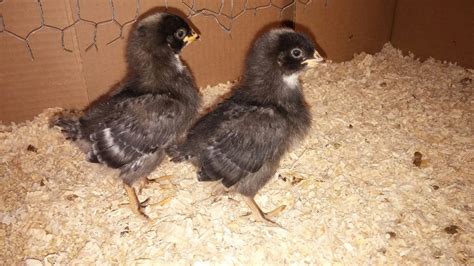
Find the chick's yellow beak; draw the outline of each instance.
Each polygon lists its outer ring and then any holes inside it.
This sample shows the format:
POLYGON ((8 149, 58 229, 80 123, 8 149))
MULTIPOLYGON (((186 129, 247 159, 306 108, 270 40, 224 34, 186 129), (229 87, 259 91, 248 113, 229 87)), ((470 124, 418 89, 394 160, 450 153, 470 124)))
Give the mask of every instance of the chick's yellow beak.
POLYGON ((191 35, 189 36, 187 36, 183 39, 186 44, 188 44, 194 41, 199 39, 200 38, 199 34, 198 34, 193 31, 191 35))
POLYGON ((303 63, 306 63, 308 67, 314 67, 319 63, 323 62, 324 60, 324 58, 316 51, 315 50, 313 57, 313 58, 303 61, 303 63))

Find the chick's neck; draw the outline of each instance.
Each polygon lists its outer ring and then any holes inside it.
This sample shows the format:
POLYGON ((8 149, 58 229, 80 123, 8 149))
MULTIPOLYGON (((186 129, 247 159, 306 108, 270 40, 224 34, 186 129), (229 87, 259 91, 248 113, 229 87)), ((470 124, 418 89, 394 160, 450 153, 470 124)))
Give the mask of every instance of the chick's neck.
POLYGON ((245 101, 259 103, 262 105, 272 105, 278 108, 291 109, 296 105, 301 105, 304 101, 303 95, 299 83, 295 84, 295 87, 290 88, 283 80, 283 72, 277 69, 253 69, 249 68, 244 75, 239 85, 239 89, 236 90, 235 99, 241 101, 245 101))
POLYGON ((196 98, 197 90, 191 75, 188 70, 184 67, 180 69, 177 65, 181 63, 177 57, 178 55, 172 52, 165 53, 158 53, 142 55, 142 57, 139 63, 134 65, 130 70, 130 75, 136 86, 133 86, 134 90, 144 93, 162 94, 165 93, 177 98, 186 99, 191 103, 196 98))

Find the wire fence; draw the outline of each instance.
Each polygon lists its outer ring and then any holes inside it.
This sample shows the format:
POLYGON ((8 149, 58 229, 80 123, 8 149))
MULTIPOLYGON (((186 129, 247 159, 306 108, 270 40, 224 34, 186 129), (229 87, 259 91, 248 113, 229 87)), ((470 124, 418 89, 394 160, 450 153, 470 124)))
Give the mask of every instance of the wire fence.
MULTIPOLYGON (((79 0, 74 0, 72 5, 75 5, 75 14, 73 22, 68 25, 61 27, 50 24, 45 22, 45 13, 43 5, 46 0, 36 0, 35 2, 37 12, 39 12, 40 24, 34 27, 24 36, 10 29, 5 23, 4 15, 0 13, 0 34, 7 34, 16 38, 24 43, 31 60, 34 60, 34 52, 30 45, 30 38, 38 32, 47 29, 52 29, 61 33, 61 45, 63 50, 67 52, 73 52, 73 50, 65 46, 65 31, 73 27, 79 23, 85 23, 93 26, 93 32, 92 39, 85 49, 87 51, 92 48, 98 49, 97 40, 98 27, 105 24, 112 24, 119 28, 119 34, 105 45, 109 45, 119 40, 124 38, 124 28, 129 25, 134 23, 143 11, 147 11, 141 9, 141 0, 135 0, 135 14, 133 18, 125 22, 121 22, 117 19, 116 0, 102 0, 107 1, 111 11, 111 18, 105 20, 97 21, 86 19, 81 13, 81 9, 86 3, 79 0)), ((198 16, 210 17, 216 22, 219 27, 231 37, 232 29, 235 20, 242 16, 247 12, 253 12, 255 15, 258 10, 273 8, 279 10, 281 16, 288 9, 294 8, 298 2, 305 7, 312 3, 312 0, 291 0, 281 3, 275 3, 276 1, 270 0, 266 3, 253 6, 249 0, 244 0, 243 4, 238 5, 232 0, 219 0, 219 6, 217 10, 213 10, 208 8, 199 8, 196 0, 182 0, 181 3, 187 10, 187 17, 191 19, 198 16), (226 5, 230 5, 230 12, 224 11, 226 5)), ((0 0, 0 7, 9 1, 18 1, 16 0, 0 0)), ((169 6, 169 1, 165 0, 164 3, 166 10, 169 6)), ((325 0, 325 6, 328 0, 325 0)), ((242 0, 238 2, 242 3, 242 0)))

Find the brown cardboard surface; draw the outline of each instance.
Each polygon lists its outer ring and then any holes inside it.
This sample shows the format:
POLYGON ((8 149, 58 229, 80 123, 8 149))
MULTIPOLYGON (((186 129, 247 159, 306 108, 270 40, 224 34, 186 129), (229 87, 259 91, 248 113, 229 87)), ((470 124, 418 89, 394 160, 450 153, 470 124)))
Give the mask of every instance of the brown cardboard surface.
MULTIPOLYGON (((46 25, 50 25, 62 29, 69 25, 73 18, 71 16, 69 3, 62 0, 50 0, 44 1, 42 3, 44 22, 46 25)), ((40 13, 37 12, 32 14, 35 15, 40 13)), ((33 3, 33 1, 30 2, 33 3)))
POLYGON ((113 17, 113 10, 112 6, 109 1, 97 1, 83 0, 79 0, 78 3, 80 7, 80 15, 81 19, 98 23, 108 21, 113 17))
POLYGON ((316 0, 314 1, 298 1, 296 8, 296 28, 300 30, 310 32, 315 38, 317 43, 321 48, 326 56, 330 59, 337 62, 344 61, 352 58, 355 53, 365 52, 370 53, 374 53, 379 51, 385 43, 389 42, 390 38, 391 26, 396 0, 375 0, 353 1, 338 1, 316 0))
POLYGON ((444 60, 452 62, 457 62, 464 67, 474 68, 474 2, 471 0, 455 0, 451 1, 439 0, 420 0, 416 1, 406 0, 398 0, 394 21, 392 37, 392 44, 405 52, 412 52, 418 57, 424 59, 430 56, 440 60, 444 60))
POLYGON ((8 25, 8 30, 12 33, 22 38, 26 38, 32 30, 37 28, 41 26, 41 16, 38 3, 34 1, 28 1, 21 0, 17 1, 5 1, 1 2, 0 10, 0 14, 2 14, 3 20, 4 25, 8 25))
POLYGON ((113 85, 120 81, 124 74, 126 69, 125 60, 125 39, 120 39, 112 43, 107 44, 120 35, 120 30, 111 23, 101 24, 96 27, 86 22, 80 21, 75 27, 78 38, 83 67, 83 73, 88 96, 92 101, 104 93, 110 90, 113 85), (96 36, 94 44, 94 35, 96 36))
MULTIPOLYGON (((5 26, 0 34, 0 88, 1 92, 0 109, 0 121, 4 122, 29 120, 34 114, 40 113, 43 109, 60 104, 65 107, 81 107, 87 104, 88 97, 84 89, 85 85, 82 74, 82 68, 80 56, 77 52, 67 52, 63 48, 61 39, 62 35, 60 30, 53 27, 60 27, 61 21, 69 19, 63 5, 51 9, 49 5, 45 10, 45 24, 38 24, 34 10, 39 7, 37 1, 4 1, 0 6, 0 13, 3 18, 5 26), (66 14, 61 17, 57 17, 56 21, 48 19, 55 13, 66 14), (46 22, 50 23, 57 26, 48 26, 46 22), (36 7, 30 3, 36 3, 36 7)), ((71 31, 64 35, 64 45, 73 48, 74 44, 71 40, 71 31)))

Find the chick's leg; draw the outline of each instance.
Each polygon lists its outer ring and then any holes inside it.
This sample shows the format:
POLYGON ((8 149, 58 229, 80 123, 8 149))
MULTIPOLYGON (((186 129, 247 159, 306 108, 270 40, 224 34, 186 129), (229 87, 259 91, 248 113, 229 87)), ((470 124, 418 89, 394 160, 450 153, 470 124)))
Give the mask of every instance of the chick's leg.
POLYGON ((268 225, 273 226, 277 226, 281 227, 280 225, 270 219, 270 218, 276 216, 287 206, 283 205, 268 213, 264 213, 260 208, 255 201, 253 197, 244 196, 244 200, 248 206, 251 210, 256 220, 260 222, 263 222, 268 225))
POLYGON ((147 220, 151 219, 143 212, 144 207, 146 207, 147 200, 145 200, 142 204, 139 200, 136 193, 134 188, 129 185, 124 183, 124 187, 126 191, 129 198, 129 203, 130 207, 134 213, 147 220))

